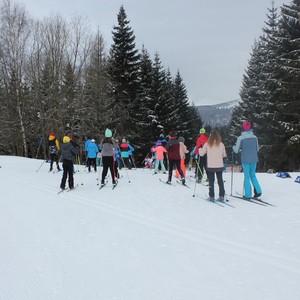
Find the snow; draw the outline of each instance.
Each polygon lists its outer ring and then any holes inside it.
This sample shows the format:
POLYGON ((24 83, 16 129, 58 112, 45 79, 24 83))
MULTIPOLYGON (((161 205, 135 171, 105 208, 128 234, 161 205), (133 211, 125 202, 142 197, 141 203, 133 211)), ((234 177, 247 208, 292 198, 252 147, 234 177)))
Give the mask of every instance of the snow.
MULTIPOLYGON (((74 191, 58 194, 62 173, 48 173, 49 164, 45 162, 37 173, 42 160, 29 159, 18 157, 0 156, 0 185, 1 189, 0 208, 0 270, 0 300, 97 300, 101 299, 160 300, 188 299, 225 300, 281 299, 300 300, 300 201, 299 196, 300 184, 294 181, 300 173, 290 173, 292 178, 282 179, 273 174, 259 173, 258 177, 263 189, 263 200, 273 204, 277 207, 258 205, 230 198, 230 203, 236 207, 221 207, 202 199, 208 192, 208 188, 198 184, 193 198, 195 184, 191 179, 187 181, 191 189, 181 186, 173 179, 174 187, 159 182, 158 178, 167 179, 165 174, 154 175, 149 169, 121 170, 122 177, 116 189, 111 189, 111 177, 106 187, 99 191, 97 183, 98 173, 85 173, 83 168, 76 166, 75 182, 80 185, 74 191)), ((242 192, 243 173, 233 173, 233 192, 242 192)), ((224 174, 227 195, 231 193, 231 173, 224 174)))

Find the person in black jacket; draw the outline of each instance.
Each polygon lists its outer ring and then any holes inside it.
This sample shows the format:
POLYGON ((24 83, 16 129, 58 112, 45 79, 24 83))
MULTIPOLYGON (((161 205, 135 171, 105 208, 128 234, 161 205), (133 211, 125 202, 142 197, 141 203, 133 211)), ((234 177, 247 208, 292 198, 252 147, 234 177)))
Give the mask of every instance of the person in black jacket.
POLYGON ((58 160, 58 156, 57 155, 60 149, 60 145, 58 141, 54 132, 51 132, 48 138, 48 145, 50 156, 50 173, 53 169, 53 164, 55 161, 57 168, 58 169, 56 170, 61 171, 58 160))
POLYGON ((63 144, 61 146, 61 156, 63 163, 63 174, 60 186, 61 189, 65 189, 66 181, 68 177, 68 180, 69 188, 72 189, 74 188, 74 180, 73 173, 74 167, 73 162, 74 158, 77 153, 77 151, 74 146, 70 143, 70 139, 68 136, 64 136, 63 140, 63 144))

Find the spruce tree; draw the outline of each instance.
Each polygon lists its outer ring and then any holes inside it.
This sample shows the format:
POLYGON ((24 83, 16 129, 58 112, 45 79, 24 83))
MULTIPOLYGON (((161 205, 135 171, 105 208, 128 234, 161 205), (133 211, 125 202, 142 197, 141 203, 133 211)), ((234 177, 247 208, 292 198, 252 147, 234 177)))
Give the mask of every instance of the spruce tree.
POLYGON ((109 85, 110 100, 111 102, 109 107, 113 112, 114 119, 113 124, 118 133, 122 135, 132 135, 135 130, 132 120, 132 114, 134 114, 133 107, 135 101, 136 101, 138 86, 138 76, 140 56, 137 49, 135 49, 135 37, 133 31, 129 25, 130 21, 127 20, 127 16, 124 8, 122 5, 118 15, 118 25, 114 26, 113 35, 113 43, 110 50, 109 67, 108 73, 110 82, 109 85))
POLYGON ((290 5, 283 5, 281 11, 281 18, 279 24, 279 44, 281 52, 278 58, 278 63, 280 70, 280 81, 282 94, 277 103, 278 111, 277 119, 280 126, 278 130, 282 137, 281 141, 282 145, 281 151, 285 150, 285 157, 281 157, 286 161, 282 163, 282 168, 295 169, 299 168, 300 158, 300 102, 300 18, 300 0, 293 0, 290 5))

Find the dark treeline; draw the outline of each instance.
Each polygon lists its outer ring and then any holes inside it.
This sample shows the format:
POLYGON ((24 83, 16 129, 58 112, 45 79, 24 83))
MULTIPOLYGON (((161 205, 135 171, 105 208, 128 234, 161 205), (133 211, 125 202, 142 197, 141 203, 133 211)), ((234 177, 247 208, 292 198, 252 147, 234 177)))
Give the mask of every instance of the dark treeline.
POLYGON ((240 93, 241 100, 233 113, 232 120, 226 135, 226 143, 231 146, 241 131, 241 125, 243 121, 251 121, 260 144, 260 158, 259 169, 264 170, 271 168, 277 171, 282 170, 299 170, 300 166, 300 0, 293 0, 290 5, 284 5, 278 10, 274 5, 268 10, 267 19, 261 35, 254 43, 250 59, 244 76, 240 93))
MULTIPOLYGON (((189 104, 186 87, 179 72, 173 77, 169 70, 165 68, 157 52, 152 60, 145 46, 140 49, 136 49, 134 31, 130 26, 123 5, 119 10, 115 26, 112 30, 113 43, 107 52, 103 36, 98 32, 93 34, 83 18, 77 17, 68 22, 58 15, 49 17, 39 22, 32 19, 23 7, 13 4, 8 0, 2 0, 0 10, 0 154, 4 154, 44 158, 48 158, 46 143, 49 132, 54 131, 61 139, 66 130, 70 130, 82 143, 88 133, 100 142, 106 127, 111 128, 115 136, 120 138, 125 137, 135 146, 141 158, 149 151, 151 143, 155 141, 160 133, 168 134, 171 129, 185 137, 188 147, 193 146, 202 121, 193 106, 189 104)), ((261 147, 259 169, 292 170, 299 169, 300 159, 300 19, 300 0, 294 0, 288 5, 283 5, 279 10, 272 5, 268 12, 266 21, 261 35, 254 43, 248 65, 244 75, 240 92, 241 101, 234 111, 231 123, 227 128, 220 128, 228 149, 228 155, 231 156, 231 147, 240 133, 242 121, 251 121, 261 147)))
POLYGON ((105 42, 100 32, 92 33, 83 18, 77 17, 68 22, 59 16, 51 16, 39 22, 32 19, 23 7, 13 3, 9 0, 3 0, 0 9, 0 99, 1 106, 0 115, 0 154, 45 158, 48 157, 47 137, 53 130, 61 140, 66 131, 71 131, 81 143, 88 134, 100 142, 106 128, 112 129, 115 137, 126 137, 135 146, 140 157, 146 155, 151 145, 161 133, 166 135, 172 130, 185 137, 188 144, 195 139, 202 122, 193 105, 189 104, 186 88, 179 71, 173 78, 169 70, 165 70, 157 52, 153 61, 144 46, 140 51, 135 45, 135 37, 123 6, 119 9, 115 26, 112 32, 113 42, 107 54, 105 47, 105 42))

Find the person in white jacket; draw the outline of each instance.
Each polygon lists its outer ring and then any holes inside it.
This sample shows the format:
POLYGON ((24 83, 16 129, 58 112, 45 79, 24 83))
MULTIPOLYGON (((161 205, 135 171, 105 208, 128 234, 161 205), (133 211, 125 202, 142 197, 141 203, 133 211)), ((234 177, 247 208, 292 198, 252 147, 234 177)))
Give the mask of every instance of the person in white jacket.
POLYGON ((217 130, 213 129, 210 134, 208 141, 204 144, 203 148, 199 148, 199 156, 203 156, 207 153, 207 174, 209 182, 209 200, 214 202, 215 198, 214 188, 215 174, 217 178, 219 189, 219 196, 218 200, 224 202, 224 197, 225 193, 223 177, 224 165, 223 158, 227 157, 225 147, 221 141, 221 137, 217 130))
MULTIPOLYGON (((190 153, 189 152, 187 149, 186 145, 184 144, 185 140, 184 137, 179 137, 178 139, 180 146, 179 150, 180 152, 180 159, 181 157, 180 164, 181 168, 185 177, 186 177, 186 171, 185 162, 186 154, 190 153)), ((175 177, 178 178, 179 178, 180 175, 177 169, 176 169, 175 173, 175 177)))

